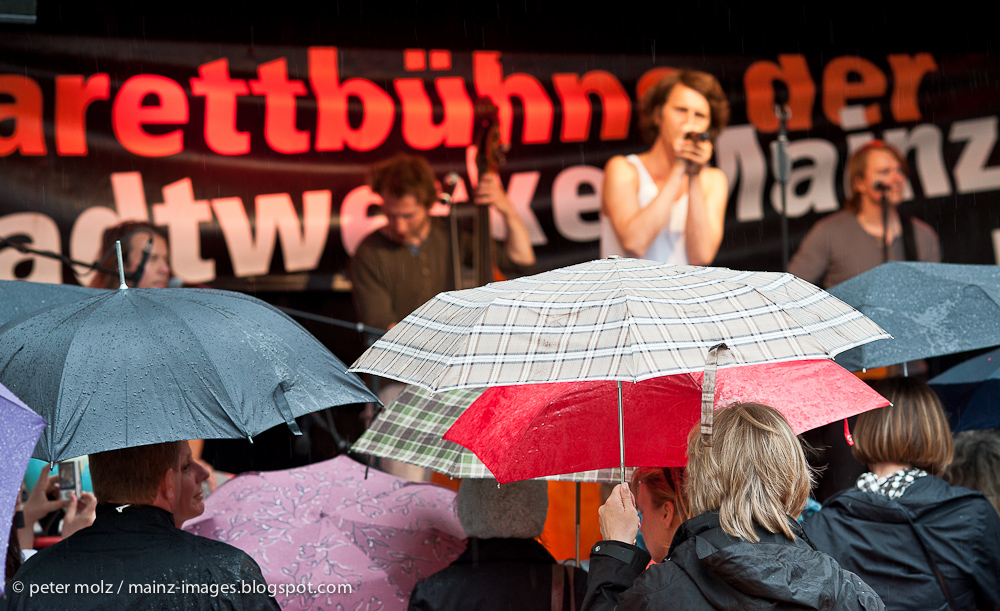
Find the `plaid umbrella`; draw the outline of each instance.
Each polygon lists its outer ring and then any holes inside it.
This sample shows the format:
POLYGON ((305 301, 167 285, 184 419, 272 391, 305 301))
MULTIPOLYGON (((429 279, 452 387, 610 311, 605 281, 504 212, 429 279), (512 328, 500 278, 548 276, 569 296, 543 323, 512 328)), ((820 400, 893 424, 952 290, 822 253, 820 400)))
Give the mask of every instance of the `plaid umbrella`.
POLYGON ((723 343, 730 349, 725 364, 751 364, 831 357, 845 350, 889 335, 862 314, 816 287, 789 274, 672 265, 633 259, 609 258, 462 291, 442 293, 413 312, 373 345, 353 365, 350 371, 371 373, 439 391, 463 388, 581 380, 614 380, 635 382, 659 376, 704 370, 709 349, 723 343))
MULTIPOLYGON (((395 400, 380 412, 369 428, 352 447, 353 452, 389 458, 431 469, 454 478, 492 478, 493 475, 473 452, 455 443, 443 439, 443 435, 462 413, 485 392, 483 388, 463 389, 434 393, 414 385, 407 385, 395 400)), ((585 482, 619 482, 619 469, 604 469, 550 477, 546 479, 585 482)))

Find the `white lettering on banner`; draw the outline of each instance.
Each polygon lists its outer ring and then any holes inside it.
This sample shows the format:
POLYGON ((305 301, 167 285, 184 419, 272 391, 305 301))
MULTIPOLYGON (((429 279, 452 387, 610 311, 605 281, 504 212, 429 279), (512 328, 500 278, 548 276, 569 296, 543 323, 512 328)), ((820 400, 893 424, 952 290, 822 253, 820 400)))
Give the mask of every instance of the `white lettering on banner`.
POLYGON ((256 196, 255 201, 254 227, 252 227, 241 198, 235 197, 213 199, 211 203, 223 233, 231 258, 235 276, 242 277, 268 274, 271 265, 276 239, 280 235, 285 269, 290 272, 314 269, 318 264, 326 244, 331 215, 331 192, 327 190, 303 193, 303 219, 301 223, 289 195, 285 193, 256 196))
MULTIPOLYGON (((61 252, 60 233, 57 225, 50 217, 41 213, 25 212, 7 215, 0 218, 0 236, 11 238, 18 236, 29 237, 26 246, 43 251, 61 252)), ((32 269, 26 277, 20 278, 28 281, 58 284, 62 282, 62 264, 59 260, 36 255, 24 254, 12 248, 2 248, 0 252, 0 279, 17 279, 14 268, 26 261, 32 261, 32 269)))
MULTIPOLYGON (((940 128, 933 124, 921 124, 908 131, 904 128, 889 129, 885 131, 884 137, 887 142, 900 150, 904 156, 908 156, 911 150, 915 150, 916 167, 911 169, 911 174, 919 177, 924 197, 928 198, 948 196, 952 191, 943 156, 942 145, 943 136, 940 128)), ((913 195, 908 181, 903 201, 911 200, 913 195)))
POLYGON ((212 221, 212 211, 207 201, 194 199, 192 183, 189 177, 165 186, 162 190, 165 203, 152 205, 154 224, 167 226, 170 249, 170 261, 172 272, 186 281, 197 283, 210 281, 215 278, 215 260, 206 260, 201 257, 200 232, 199 223, 212 221))
MULTIPOLYGON (((535 171, 516 173, 512 174, 507 189, 507 195, 519 217, 525 225, 529 233, 532 245, 546 245, 548 241, 534 213, 531 208, 531 204, 541 173, 535 171)), ((495 239, 502 240, 506 239, 506 225, 500 222, 496 222, 497 218, 491 218, 491 229, 495 239)), ((493 214, 500 214, 493 210, 493 214)))
MULTIPOLYGON (((835 178, 838 164, 837 149, 831 142, 819 139, 806 139, 790 142, 788 148, 788 155, 793 165, 787 186, 787 213, 789 217, 796 218, 804 215, 810 211, 825 212, 837 210, 839 205, 835 187, 835 178), (810 160, 808 164, 795 168, 795 161, 810 160), (805 192, 800 195, 797 191, 800 184, 806 184, 805 192)), ((771 204, 776 211, 781 212, 781 184, 775 183, 771 190, 771 204)))
POLYGON ((555 225, 562 236, 572 241, 585 242, 596 240, 600 237, 600 220, 587 221, 581 216, 586 213, 600 212, 601 207, 604 173, 601 169, 590 166, 581 165, 567 168, 559 173, 553 182, 552 193, 552 209, 555 225), (580 194, 580 188, 584 184, 590 185, 594 193, 580 194))
POLYGON ((958 159, 954 169, 954 175, 959 193, 979 192, 1000 189, 1000 166, 986 167, 987 161, 997 140, 998 121, 996 116, 954 122, 949 137, 950 142, 968 141, 958 159))
POLYGON ((376 205, 380 206, 382 201, 380 196, 373 192, 368 184, 352 189, 344 199, 340 209, 340 228, 342 244, 348 255, 353 257, 361 241, 369 234, 386 225, 386 218, 381 214, 369 216, 370 207, 376 205))
POLYGON ((766 175, 765 157, 759 143, 756 130, 752 124, 727 127, 719 134, 716 144, 716 159, 719 167, 728 178, 730 198, 738 182, 740 186, 736 201, 736 215, 739 222, 760 221, 763 217, 763 193, 766 175))
MULTIPOLYGON (((77 261, 90 262, 97 261, 109 253, 101 253, 103 234, 106 229, 125 221, 148 221, 149 218, 141 173, 137 172, 123 172, 111 174, 111 183, 115 206, 115 210, 102 206, 94 206, 82 212, 78 217, 71 230, 69 247, 71 258, 77 261)), ((84 268, 75 268, 78 280, 83 284, 88 283, 93 272, 84 268)), ((109 268, 116 268, 117 264, 110 259, 103 264, 109 268)))

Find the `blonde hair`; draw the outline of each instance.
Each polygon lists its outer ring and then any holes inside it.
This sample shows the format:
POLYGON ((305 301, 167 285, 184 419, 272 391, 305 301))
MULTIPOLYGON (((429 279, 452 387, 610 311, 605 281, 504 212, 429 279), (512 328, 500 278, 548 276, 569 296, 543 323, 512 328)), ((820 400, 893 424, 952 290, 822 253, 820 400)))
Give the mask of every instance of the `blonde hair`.
POLYGON ((686 485, 686 475, 684 467, 640 467, 634 472, 632 478, 632 491, 638 494, 639 483, 644 483, 655 508, 659 509, 668 502, 674 503, 674 522, 678 524, 690 518, 690 510, 685 491, 686 485))
POLYGON ((854 433, 855 444, 852 450, 854 458, 863 464, 869 465, 888 462, 906 464, 926 471, 936 476, 941 476, 953 457, 954 448, 950 428, 938 397, 927 384, 915 378, 897 377, 878 380, 872 387, 891 402, 890 406, 863 413, 858 417, 854 433))
POLYGON ((737 403, 716 412, 714 419, 713 446, 704 446, 699 425, 695 425, 688 437, 688 495, 692 515, 696 516, 709 511, 719 511, 721 528, 728 534, 753 542, 760 541, 754 527, 755 522, 772 533, 780 533, 794 540, 795 535, 790 525, 790 517, 798 516, 805 505, 812 485, 812 475, 798 439, 782 414, 773 408, 758 403, 737 403))

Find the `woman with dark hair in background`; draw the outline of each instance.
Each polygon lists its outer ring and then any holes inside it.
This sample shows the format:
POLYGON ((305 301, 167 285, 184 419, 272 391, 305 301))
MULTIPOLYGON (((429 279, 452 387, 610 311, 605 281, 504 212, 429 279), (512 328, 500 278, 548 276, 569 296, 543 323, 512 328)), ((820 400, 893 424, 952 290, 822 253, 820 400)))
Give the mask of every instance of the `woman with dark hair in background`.
POLYGON ((601 256, 618 255, 678 264, 709 265, 721 246, 729 184, 722 171, 707 165, 712 155, 714 140, 729 120, 729 103, 718 81, 711 74, 690 70, 680 70, 671 73, 647 90, 642 98, 640 127, 645 140, 653 146, 639 155, 615 156, 606 163, 601 216, 601 256))
POLYGON ((1000 609, 1000 517, 981 493, 948 484, 940 478, 953 456, 952 435, 937 395, 924 383, 914 378, 889 378, 875 383, 873 387, 891 402, 891 406, 860 414, 854 431, 854 457, 871 469, 859 478, 856 486, 831 497, 820 512, 806 520, 803 528, 815 546, 836 558, 845 568, 858 574, 879 593, 889 610, 949 609, 953 611, 978 609, 982 611, 1000 609))
POLYGON ((592 549, 585 609, 796 609, 884 609, 876 593, 855 575, 842 569, 832 558, 814 548, 802 538, 795 519, 801 512, 810 491, 811 477, 800 443, 783 416, 771 407, 747 402, 716 411, 711 447, 704 442, 698 424, 688 436, 687 488, 692 518, 679 526, 664 562, 645 569, 650 556, 632 544, 639 526, 635 504, 628 489, 618 485, 600 512, 603 540, 592 549))
POLYGON ((949 484, 965 487, 982 492, 998 512, 1000 512, 1000 431, 993 429, 965 431, 956 435, 954 441, 954 459, 947 469, 943 477, 949 484))
MULTIPOLYGON (((101 257, 97 265, 107 270, 117 269, 116 241, 121 241, 123 262, 125 270, 127 284, 133 288, 166 288, 171 278, 167 237, 163 231, 150 223, 138 221, 127 221, 107 229, 103 234, 101 257)), ((93 288, 116 289, 120 286, 119 276, 96 272, 89 285, 93 288)))

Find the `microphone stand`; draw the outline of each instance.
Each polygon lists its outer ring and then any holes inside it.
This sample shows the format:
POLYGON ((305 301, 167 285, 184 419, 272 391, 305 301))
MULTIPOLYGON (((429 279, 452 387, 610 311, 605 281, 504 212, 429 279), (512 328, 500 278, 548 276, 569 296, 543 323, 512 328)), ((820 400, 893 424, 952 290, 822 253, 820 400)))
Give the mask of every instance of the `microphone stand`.
POLYGON ((788 143, 787 122, 790 117, 790 108, 786 105, 775 105, 775 113, 779 121, 779 133, 777 139, 772 145, 773 170, 777 182, 780 186, 781 200, 781 225, 783 270, 788 271, 790 256, 790 240, 788 224, 787 203, 787 187, 790 171, 790 160, 788 156, 788 143))
POLYGON ((0 236, 0 249, 8 247, 12 248, 22 253, 34 255, 57 260, 71 267, 81 267, 100 272, 112 276, 117 276, 118 272, 117 270, 101 267, 99 264, 76 261, 62 254, 50 251, 43 251, 31 248, 19 242, 16 242, 4 237, 0 236))
POLYGON ((887 198, 888 189, 886 185, 876 184, 876 188, 880 193, 880 204, 882 212, 883 230, 883 244, 884 262, 890 262, 890 250, 889 229, 888 225, 889 219, 889 204, 887 198))

